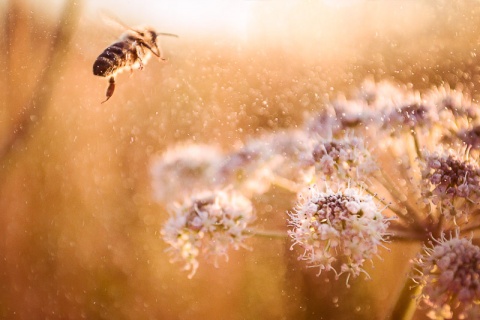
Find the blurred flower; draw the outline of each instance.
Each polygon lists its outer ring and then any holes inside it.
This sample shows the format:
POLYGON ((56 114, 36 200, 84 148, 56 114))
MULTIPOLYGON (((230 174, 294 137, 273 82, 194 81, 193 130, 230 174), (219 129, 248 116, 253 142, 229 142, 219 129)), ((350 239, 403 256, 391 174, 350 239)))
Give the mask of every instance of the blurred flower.
POLYGON ((456 218, 468 212, 468 210, 477 205, 480 199, 480 168, 478 162, 471 159, 466 152, 462 154, 449 149, 447 151, 431 152, 424 151, 424 158, 420 160, 422 179, 422 195, 438 206, 442 215, 446 217, 456 218))
POLYGON ((305 131, 312 136, 319 136, 328 138, 337 136, 346 132, 344 131, 355 128, 357 129, 370 123, 374 122, 377 115, 376 111, 363 101, 355 100, 347 100, 343 95, 331 102, 326 104, 325 108, 319 114, 313 115, 307 118, 304 125, 305 131))
POLYGON ((480 149, 480 125, 478 125, 470 129, 465 129, 461 130, 457 133, 457 137, 465 144, 473 149, 480 149))
POLYGON ((174 147, 167 150, 160 156, 153 160, 150 170, 152 178, 152 184, 155 198, 160 202, 169 201, 182 198, 187 194, 196 189, 203 189, 207 186, 211 186, 216 183, 213 169, 215 164, 222 156, 221 150, 213 146, 202 144, 186 144, 174 147))
POLYGON ((412 127, 430 127, 437 119, 436 114, 434 109, 429 106, 418 101, 413 101, 410 103, 404 103, 396 107, 387 114, 385 120, 388 125, 393 126, 399 126, 408 130, 412 127))
POLYGON ((449 240, 443 234, 434 244, 424 245, 424 253, 419 256, 415 261, 418 274, 414 276, 414 280, 423 288, 419 299, 436 312, 451 308, 449 307, 459 308, 464 311, 472 307, 474 303, 480 301, 480 247, 472 244, 471 240, 459 237, 457 232, 455 236, 451 235, 449 240))
POLYGON ((310 140, 312 145, 309 155, 311 163, 315 166, 316 172, 321 174, 323 178, 330 178, 347 179, 354 178, 361 179, 378 169, 369 151, 365 148, 363 138, 346 136, 340 139, 325 139, 319 138, 310 140))
POLYGON ((464 143, 476 149, 478 142, 476 138, 475 126, 479 125, 478 121, 480 115, 478 111, 479 106, 472 102, 470 95, 460 88, 457 90, 452 89, 447 85, 434 87, 423 95, 424 99, 428 105, 434 106, 438 119, 436 129, 438 137, 437 141, 448 144, 455 143, 459 139, 464 143))
POLYGON ((365 102, 360 100, 347 100, 343 95, 330 103, 335 113, 336 118, 337 118, 341 125, 340 128, 344 131, 346 129, 355 128, 361 125, 361 124, 365 125, 375 120, 377 114, 375 110, 365 102))
POLYGON ((242 147, 228 154, 219 164, 217 168, 217 174, 220 180, 224 181, 224 184, 231 184, 242 191, 242 193, 247 195, 254 194, 261 194, 266 192, 276 180, 278 176, 297 181, 301 181, 303 176, 303 171, 307 166, 306 160, 302 158, 309 144, 308 137, 304 132, 297 130, 288 130, 265 135, 258 138, 250 140, 242 147))
POLYGON ((406 88, 388 81, 375 82, 370 79, 366 79, 360 86, 355 95, 355 99, 363 101, 377 110, 380 110, 388 106, 395 106, 404 101, 405 100, 406 88))
POLYGON ((462 120, 465 124, 479 117, 478 108, 471 100, 469 95, 461 90, 453 90, 447 85, 435 87, 425 94, 425 99, 436 107, 440 116, 440 119, 444 125, 453 124, 458 124, 458 120, 462 120))
POLYGON ((437 111, 433 105, 427 103, 418 92, 409 91, 404 93, 401 99, 396 101, 392 101, 379 109, 379 112, 382 114, 379 118, 383 128, 397 131, 410 130, 413 128, 419 128, 430 129, 438 120, 438 115, 437 111))
POLYGON ((348 273, 347 284, 349 276, 356 277, 362 272, 366 274, 362 266, 365 261, 373 258, 387 233, 388 221, 381 213, 370 196, 362 195, 358 189, 350 188, 336 192, 329 190, 322 192, 316 186, 312 186, 306 196, 300 195, 298 204, 294 211, 289 214, 289 224, 292 228, 289 233, 293 240, 293 246, 298 245, 304 249, 303 254, 298 258, 306 261, 311 267, 319 267, 319 272, 333 270, 338 277, 344 273, 348 273), (340 270, 336 270, 333 264, 340 257, 340 270))
POLYGON ((167 222, 161 232, 164 240, 169 244, 174 261, 181 261, 185 263, 184 269, 190 271, 189 278, 193 277, 199 265, 197 258, 202 253, 210 255, 227 257, 227 248, 232 247, 236 250, 243 245, 244 240, 247 236, 247 228, 255 219, 251 202, 240 194, 230 190, 221 190, 219 191, 210 191, 196 194, 186 199, 181 203, 176 203, 172 209, 172 215, 167 222))

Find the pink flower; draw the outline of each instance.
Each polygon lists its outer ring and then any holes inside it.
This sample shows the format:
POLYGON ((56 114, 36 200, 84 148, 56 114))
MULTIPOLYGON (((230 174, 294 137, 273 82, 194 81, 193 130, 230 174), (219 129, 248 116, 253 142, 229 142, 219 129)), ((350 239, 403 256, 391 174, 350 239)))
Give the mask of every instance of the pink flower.
POLYGON ((469 309, 474 303, 480 299, 480 247, 472 244, 471 240, 464 238, 459 238, 458 231, 455 236, 451 236, 447 239, 444 234, 430 246, 424 246, 424 253, 417 258, 415 262, 418 265, 417 274, 413 279, 422 287, 422 291, 419 297, 424 303, 435 311, 444 309, 446 305, 459 307, 464 311, 469 309))
POLYGON ((217 257, 222 255, 226 257, 228 248, 232 247, 237 250, 243 243, 247 235, 247 228, 255 219, 251 202, 241 194, 231 191, 223 190, 219 191, 210 191, 197 194, 185 199, 182 203, 176 203, 172 210, 172 215, 161 231, 163 238, 170 246, 170 250, 174 261, 182 260, 185 264, 184 269, 190 271, 189 278, 193 277, 199 265, 197 258, 201 254, 211 254, 217 257))
POLYGON ((387 233, 388 221, 381 213, 374 202, 371 196, 362 195, 358 189, 350 188, 336 192, 329 190, 322 192, 316 186, 312 186, 306 196, 300 195, 298 204, 295 210, 289 214, 289 223, 293 228, 288 232, 293 241, 293 246, 298 245, 304 250, 298 259, 305 260, 309 265, 320 268, 319 274, 324 270, 333 270, 339 276, 343 273, 347 273, 351 276, 356 277, 361 273, 366 273, 362 267, 364 262, 373 258, 387 233), (337 257, 344 257, 339 271, 333 267, 333 262, 337 260, 337 257))

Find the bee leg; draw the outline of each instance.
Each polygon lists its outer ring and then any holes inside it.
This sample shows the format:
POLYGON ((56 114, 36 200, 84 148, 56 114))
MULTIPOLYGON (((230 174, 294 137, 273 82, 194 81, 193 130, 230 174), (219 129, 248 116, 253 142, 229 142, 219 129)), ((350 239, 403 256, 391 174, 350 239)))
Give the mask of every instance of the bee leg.
POLYGON ((138 70, 142 70, 144 66, 142 59, 143 56, 145 55, 142 47, 138 45, 135 49, 136 49, 137 56, 139 64, 138 70))
POLYGON ((165 58, 164 59, 163 52, 160 46, 157 47, 160 54, 159 57, 160 60, 165 62, 169 59, 165 58))
POLYGON ((109 85, 107 89, 106 96, 106 100, 103 101, 102 104, 108 100, 113 95, 115 88, 115 81, 114 77, 110 77, 109 81, 109 85))

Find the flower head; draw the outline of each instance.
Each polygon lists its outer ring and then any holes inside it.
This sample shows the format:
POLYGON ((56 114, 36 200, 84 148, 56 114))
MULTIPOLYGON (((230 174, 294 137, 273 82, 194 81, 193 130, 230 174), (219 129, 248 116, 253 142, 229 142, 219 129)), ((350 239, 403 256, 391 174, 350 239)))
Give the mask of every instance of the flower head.
POLYGON ((312 186, 305 198, 300 194, 298 206, 290 215, 289 223, 293 228, 289 233, 293 240, 293 246, 298 245, 305 250, 299 259, 307 261, 309 265, 320 268, 319 274, 323 271, 333 270, 338 276, 344 272, 356 278, 361 272, 366 273, 362 267, 365 261, 373 258, 377 253, 378 247, 384 239, 388 225, 388 221, 381 213, 374 202, 371 196, 362 195, 358 189, 348 188, 342 191, 334 192, 330 190, 323 192, 312 186), (337 258, 341 258, 340 270, 336 270, 333 264, 337 258))
POLYGON ((469 94, 460 90, 451 89, 448 85, 432 88, 425 96, 426 100, 435 105, 439 113, 442 124, 452 124, 457 123, 461 120, 466 120, 463 122, 469 122, 479 117, 478 108, 471 100, 469 94))
POLYGON ((480 125, 478 125, 470 129, 464 129, 460 130, 457 134, 457 136, 465 144, 473 149, 480 149, 480 125))
POLYGON ((392 110, 387 116, 389 124, 396 124, 408 128, 420 126, 428 126, 432 124, 435 120, 435 114, 431 108, 427 105, 420 102, 414 102, 401 105, 392 110))
POLYGON ((227 249, 231 246, 237 250, 242 244, 247 235, 246 230, 249 225, 254 219, 253 209, 250 201, 240 194, 232 191, 223 190, 221 191, 212 191, 196 194, 173 207, 173 213, 162 230, 163 239, 170 245, 174 261, 180 260, 185 263, 184 270, 190 270, 189 278, 193 277, 198 267, 198 257, 200 253, 211 254, 215 256, 227 256, 227 249))
POLYGON ((344 96, 340 96, 335 100, 331 102, 331 106, 334 110, 335 116, 340 125, 338 131, 347 129, 356 128, 360 126, 361 124, 365 125, 369 123, 374 121, 376 116, 376 111, 364 101, 360 100, 347 100, 344 96))
POLYGON ((213 146, 200 144, 187 144, 174 147, 167 150, 152 162, 151 169, 152 183, 156 200, 163 201, 174 199, 180 199, 195 189, 205 188, 205 185, 210 185, 215 181, 213 173, 214 164, 221 159, 222 155, 221 151, 217 148, 213 146))
POLYGON ((266 192, 270 187, 277 175, 293 180, 297 180, 302 178, 302 166, 306 164, 302 158, 308 145, 308 137, 304 132, 297 130, 287 130, 277 133, 267 134, 255 139, 250 140, 242 147, 227 155, 217 168, 218 173, 217 176, 223 177, 228 183, 240 188, 244 194, 261 194, 266 192))
POLYGON ((382 122, 384 128, 397 131, 410 130, 413 128, 419 128, 428 129, 427 131, 437 122, 438 118, 437 110, 433 106, 423 99, 418 92, 410 92, 404 94, 402 100, 398 101, 392 101, 392 103, 386 104, 382 110, 381 122, 382 122))
POLYGON ((405 86, 401 86, 387 81, 376 82, 368 79, 362 82, 362 84, 356 93, 356 98, 364 101, 369 105, 373 106, 375 109, 379 109, 383 108, 388 105, 395 105, 399 102, 404 101, 405 94, 406 90, 405 86))
POLYGON ((465 310, 471 307, 475 301, 480 301, 480 247, 472 244, 471 240, 463 238, 459 238, 458 233, 448 239, 442 233, 442 237, 429 246, 424 246, 424 253, 419 256, 416 260, 418 274, 414 276, 414 280, 423 288, 420 297, 421 301, 434 310, 444 310, 446 306, 460 307, 465 310))
POLYGON ((457 153, 452 150, 433 152, 425 152, 424 159, 420 161, 422 177, 422 193, 424 197, 431 200, 433 204, 440 206, 441 212, 445 217, 458 217, 465 213, 480 200, 480 168, 478 162, 473 161, 464 154, 457 153))
POLYGON ((355 177, 360 179, 366 175, 375 171, 377 167, 369 151, 365 148, 363 139, 356 137, 351 137, 347 136, 340 139, 321 139, 323 138, 312 139, 311 161, 315 167, 317 173, 320 173, 324 177, 329 177, 333 176, 342 179, 347 179, 355 177))

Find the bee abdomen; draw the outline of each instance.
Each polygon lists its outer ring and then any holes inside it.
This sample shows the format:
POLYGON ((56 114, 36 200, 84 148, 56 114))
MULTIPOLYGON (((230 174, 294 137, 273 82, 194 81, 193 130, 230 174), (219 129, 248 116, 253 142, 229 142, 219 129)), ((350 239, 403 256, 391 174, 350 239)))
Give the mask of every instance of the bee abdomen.
POLYGON ((102 54, 99 55, 94 63, 93 67, 93 71, 94 75, 106 77, 111 75, 117 71, 117 70, 125 65, 127 58, 126 56, 128 52, 130 44, 123 42, 117 42, 105 49, 102 54))

